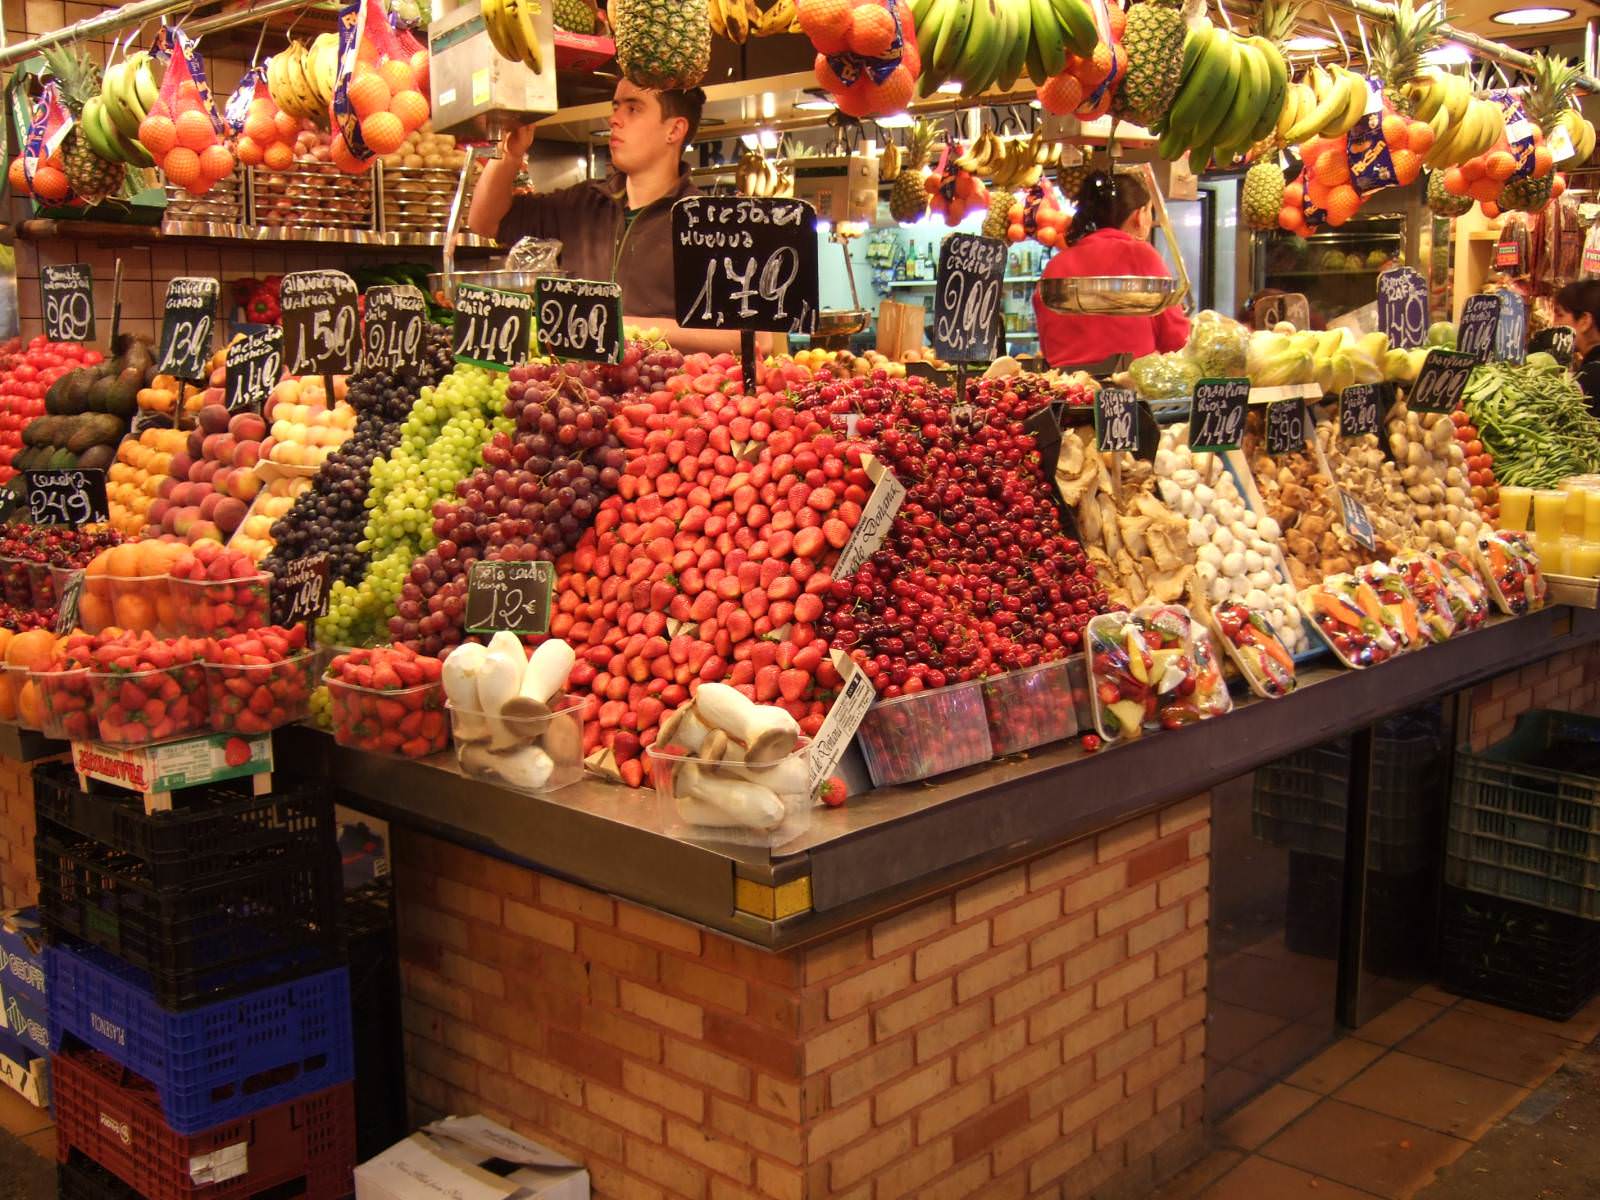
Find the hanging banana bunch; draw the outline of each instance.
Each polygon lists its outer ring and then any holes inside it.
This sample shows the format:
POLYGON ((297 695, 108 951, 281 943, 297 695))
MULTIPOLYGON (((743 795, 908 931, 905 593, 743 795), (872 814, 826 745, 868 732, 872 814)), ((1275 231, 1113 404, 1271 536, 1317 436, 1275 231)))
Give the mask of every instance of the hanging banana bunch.
POLYGON ((1035 131, 1031 137, 1001 137, 992 131, 984 131, 956 161, 956 166, 1006 189, 1027 188, 1039 182, 1046 168, 1059 163, 1064 148, 1061 142, 1044 143, 1039 132, 1035 131))
POLYGON ((713 33, 739 44, 745 43, 750 37, 764 37, 801 32, 796 0, 774 0, 764 8, 759 0, 709 0, 710 22, 713 33))
POLYGON ((754 197, 792 197, 794 193, 793 165, 787 162, 777 163, 755 152, 746 152, 741 157, 735 172, 736 191, 739 195, 754 197))

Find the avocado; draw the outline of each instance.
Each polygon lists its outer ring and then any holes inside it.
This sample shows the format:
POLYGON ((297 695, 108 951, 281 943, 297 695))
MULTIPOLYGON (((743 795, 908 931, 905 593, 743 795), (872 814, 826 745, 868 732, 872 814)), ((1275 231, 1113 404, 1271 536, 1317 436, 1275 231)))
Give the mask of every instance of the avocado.
POLYGON ((68 389, 63 403, 58 410, 58 415, 71 415, 87 411, 89 406, 94 387, 98 381, 92 370, 82 369, 73 373, 75 381, 68 389))
POLYGON ((112 385, 108 392, 106 407, 103 411, 125 420, 131 418, 137 412, 137 394, 141 387, 141 376, 135 368, 127 367, 112 381, 112 385))
POLYGON ((64 470, 73 468, 78 465, 78 459, 76 454, 69 450, 63 449, 57 449, 50 456, 44 467, 53 470, 64 470))
POLYGON ((132 370, 137 372, 142 379, 147 369, 155 365, 155 361, 149 349, 143 342, 133 341, 120 355, 119 360, 124 370, 132 370))
POLYGON ((47 444, 50 426, 48 423, 58 419, 53 417, 36 417, 22 429, 22 441, 25 446, 32 447, 47 444))
POLYGON ((82 369, 80 368, 64 374, 51 384, 45 395, 45 411, 49 414, 55 414, 67 411, 65 406, 67 396, 75 378, 82 369))
POLYGON ((111 393, 118 385, 117 376, 107 375, 95 381, 90 389, 87 407, 76 411, 95 413, 106 413, 110 411, 111 393))
POLYGON ((96 469, 107 470, 115 461, 116 447, 112 445, 103 444, 93 446, 78 456, 78 467, 85 469, 96 469))

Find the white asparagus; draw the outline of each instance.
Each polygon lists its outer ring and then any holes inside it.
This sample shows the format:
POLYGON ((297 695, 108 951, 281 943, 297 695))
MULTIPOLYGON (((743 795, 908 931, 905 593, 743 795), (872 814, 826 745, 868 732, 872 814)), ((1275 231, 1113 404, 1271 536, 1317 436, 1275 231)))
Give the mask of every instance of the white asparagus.
POLYGON ((529 790, 538 790, 548 783, 554 771, 555 761, 540 746, 524 745, 505 753, 494 753, 475 743, 463 750, 462 759, 463 766, 470 771, 489 774, 513 786, 529 790))
POLYGON ((678 794, 684 794, 716 807, 743 826, 754 829, 772 830, 782 824, 786 814, 782 802, 772 790, 747 780, 714 775, 699 769, 694 762, 686 761, 679 766, 674 785, 678 794))
POLYGON ((499 719, 506 704, 517 694, 526 666, 526 656, 519 638, 508 631, 499 631, 491 639, 484 663, 478 675, 478 694, 480 707, 488 724, 491 748, 497 750, 509 749, 525 741, 518 725, 505 723, 499 719))

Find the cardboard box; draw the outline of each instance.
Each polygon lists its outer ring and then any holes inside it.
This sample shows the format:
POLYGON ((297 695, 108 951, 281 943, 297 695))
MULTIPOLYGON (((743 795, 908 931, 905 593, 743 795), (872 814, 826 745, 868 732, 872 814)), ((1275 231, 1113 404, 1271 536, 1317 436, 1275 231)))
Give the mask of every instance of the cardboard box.
POLYGON ((18 1093, 30 1104, 39 1108, 47 1108, 50 1102, 49 1081, 49 1056, 34 1053, 31 1046, 17 1041, 8 1035, 0 1032, 0 1082, 18 1093))
POLYGON ((445 1118, 402 1141, 355 1169, 355 1200, 590 1200, 590 1176, 582 1166, 482 1116, 445 1118))
POLYGON ((0 912, 0 1030, 6 1030, 18 1043, 26 1043, 32 1053, 47 1054, 49 1050, 47 994, 40 927, 35 909, 0 912))

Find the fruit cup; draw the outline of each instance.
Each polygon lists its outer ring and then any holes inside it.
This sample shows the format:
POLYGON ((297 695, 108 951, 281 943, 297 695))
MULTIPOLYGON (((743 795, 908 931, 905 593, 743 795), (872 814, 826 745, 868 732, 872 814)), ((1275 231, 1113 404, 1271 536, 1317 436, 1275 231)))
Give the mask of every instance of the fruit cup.
MULTIPOLYGON (((96 634, 115 624, 115 614, 112 578, 103 574, 86 574, 79 602, 79 627, 89 634, 96 634)), ((64 581, 58 577, 57 582, 58 590, 63 586, 64 581)))
POLYGON ((96 738, 98 732, 88 668, 75 668, 57 671, 33 672, 31 677, 39 693, 42 717, 41 730, 48 737, 66 740, 84 740, 96 738))
POLYGON ((24 609, 32 608, 34 605, 28 569, 30 565, 26 560, 8 557, 0 557, 0 592, 7 603, 24 609))
POLYGON ((982 681, 982 693, 993 753, 998 757, 1074 736, 1078 729, 1068 663, 1061 660, 1005 673, 982 681))
POLYGON ((392 690, 379 690, 342 682, 330 676, 323 676, 330 693, 335 740, 341 746, 416 759, 443 751, 449 744, 450 731, 442 685, 438 681, 392 690))
POLYGON ((493 717, 447 704, 460 770, 468 777, 536 794, 549 793, 581 779, 583 772, 582 729, 583 699, 564 695, 552 696, 547 716, 493 717))
POLYGON ((42 726, 42 714, 37 686, 31 681, 29 669, 20 665, 8 665, 4 668, 7 678, 7 686, 14 700, 15 710, 14 722, 22 729, 40 730, 42 726))
POLYGON ((809 784, 809 742, 803 738, 791 753, 769 765, 754 767, 687 755, 652 746, 646 749, 664 830, 671 836, 708 842, 773 848, 789 842, 809 830, 814 806, 809 784))
POLYGON ((257 734, 269 731, 303 718, 308 714, 310 696, 316 680, 316 652, 308 649, 278 662, 254 665, 237 665, 209 662, 205 664, 211 728, 215 732, 257 734))
POLYGON ((161 668, 134 671, 90 672, 91 696, 98 716, 99 741, 117 745, 132 745, 159 742, 204 731, 208 725, 208 699, 204 665, 197 661, 161 668))
POLYGON ((920 780, 988 760, 993 754, 981 688, 976 681, 908 694, 881 701, 868 709, 856 736, 875 786, 881 787, 920 780))
POLYGON ((191 636, 224 638, 270 624, 269 599, 270 574, 263 572, 246 579, 218 581, 168 578, 175 632, 191 636))
POLYGON ((107 624, 135 632, 148 631, 165 637, 174 632, 172 621, 173 614, 167 575, 149 575, 133 577, 109 577, 112 618, 107 624))

